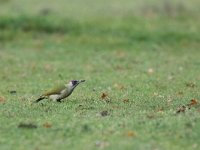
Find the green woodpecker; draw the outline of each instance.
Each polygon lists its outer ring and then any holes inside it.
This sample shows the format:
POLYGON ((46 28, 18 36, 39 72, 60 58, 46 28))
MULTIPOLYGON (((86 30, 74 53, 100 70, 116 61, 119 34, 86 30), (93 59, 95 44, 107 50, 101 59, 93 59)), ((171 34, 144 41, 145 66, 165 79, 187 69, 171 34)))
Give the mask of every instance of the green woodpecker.
POLYGON ((65 84, 64 85, 51 90, 44 93, 34 102, 38 102, 44 99, 50 99, 54 101, 61 102, 61 100, 71 95, 71 94, 76 87, 77 86, 81 83, 86 81, 84 80, 79 80, 81 81, 75 80, 70 81, 69 83, 65 84))

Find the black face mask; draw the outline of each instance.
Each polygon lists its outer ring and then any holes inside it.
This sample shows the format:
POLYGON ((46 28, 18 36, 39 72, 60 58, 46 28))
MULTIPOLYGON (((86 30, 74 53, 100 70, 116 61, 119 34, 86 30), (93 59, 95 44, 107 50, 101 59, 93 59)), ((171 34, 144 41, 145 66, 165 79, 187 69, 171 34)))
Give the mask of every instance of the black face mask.
POLYGON ((77 80, 73 80, 71 81, 73 86, 77 85, 78 81, 77 80))

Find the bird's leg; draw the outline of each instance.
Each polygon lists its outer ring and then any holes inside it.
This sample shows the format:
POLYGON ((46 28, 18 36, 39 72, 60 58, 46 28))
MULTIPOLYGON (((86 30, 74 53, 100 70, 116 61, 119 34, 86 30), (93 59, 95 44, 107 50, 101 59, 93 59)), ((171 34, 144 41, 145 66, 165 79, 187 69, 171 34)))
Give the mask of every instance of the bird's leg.
POLYGON ((57 99, 57 102, 61 103, 61 99, 57 99))

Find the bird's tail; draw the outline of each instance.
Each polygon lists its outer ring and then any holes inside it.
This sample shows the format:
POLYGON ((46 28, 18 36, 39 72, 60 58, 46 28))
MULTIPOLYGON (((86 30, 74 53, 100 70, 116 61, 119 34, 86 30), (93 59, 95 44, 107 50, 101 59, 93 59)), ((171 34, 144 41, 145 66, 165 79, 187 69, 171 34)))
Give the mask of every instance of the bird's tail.
POLYGON ((34 102, 37 103, 42 100, 46 98, 45 96, 41 96, 34 102))

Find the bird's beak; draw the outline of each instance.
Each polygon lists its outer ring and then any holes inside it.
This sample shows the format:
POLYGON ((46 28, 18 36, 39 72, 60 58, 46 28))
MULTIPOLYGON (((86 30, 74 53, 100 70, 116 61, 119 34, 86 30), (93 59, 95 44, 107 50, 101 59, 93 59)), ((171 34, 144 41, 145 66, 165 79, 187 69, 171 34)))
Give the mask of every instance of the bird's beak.
POLYGON ((85 80, 80 80, 79 83, 85 82, 85 80))

